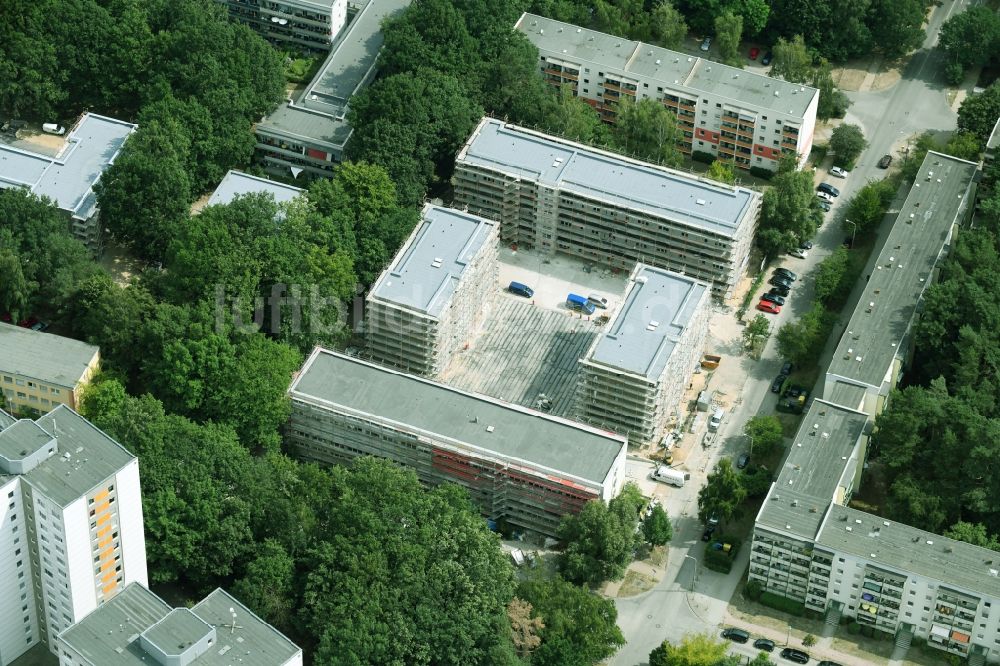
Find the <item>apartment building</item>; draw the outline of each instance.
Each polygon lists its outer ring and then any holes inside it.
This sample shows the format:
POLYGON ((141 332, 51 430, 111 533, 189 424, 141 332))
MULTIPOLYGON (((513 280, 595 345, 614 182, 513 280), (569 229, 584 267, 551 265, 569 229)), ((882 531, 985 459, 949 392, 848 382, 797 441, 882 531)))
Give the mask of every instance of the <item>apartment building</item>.
POLYGON ((609 500, 619 493, 625 481, 626 437, 413 376, 316 347, 290 387, 292 412, 285 439, 292 453, 300 459, 327 464, 344 464, 363 454, 387 458, 413 470, 424 484, 454 483, 466 488, 484 515, 548 535, 554 534, 563 515, 578 513, 589 499, 609 500))
POLYGON ((217 589, 190 608, 172 608, 158 596, 140 584, 131 584, 110 601, 58 635, 59 666, 136 666, 154 664, 163 666, 301 666, 303 659, 301 649, 222 589, 217 589))
POLYGON ((69 227, 74 236, 84 243, 94 256, 100 256, 103 250, 102 226, 99 222, 99 211, 93 187, 114 160, 137 125, 90 113, 84 113, 76 126, 71 129, 62 147, 54 154, 48 154, 32 149, 0 144, 0 188, 22 187, 41 197, 48 197, 67 217, 69 227))
POLYGON ((368 0, 335 41, 331 51, 316 76, 301 93, 285 102, 255 126, 257 160, 267 172, 295 178, 304 173, 308 179, 330 177, 336 163, 341 161, 344 149, 353 131, 345 119, 351 97, 372 82, 377 70, 377 57, 383 41, 381 26, 383 21, 398 15, 409 5, 410 0, 368 0))
POLYGON ((376 360, 413 373, 432 376, 444 369, 454 352, 468 343, 481 324, 497 291, 499 271, 497 257, 498 226, 495 222, 461 211, 428 204, 423 207, 421 220, 390 264, 375 282, 366 299, 366 320, 365 335, 369 355, 376 360))
POLYGON ((225 205, 233 202, 237 197, 252 194, 270 194, 278 204, 287 203, 302 195, 303 189, 268 179, 250 175, 236 170, 230 170, 225 176, 208 200, 207 205, 225 205))
POLYGON ((456 204, 467 207, 471 212, 500 221, 503 241, 526 245, 544 254, 562 252, 630 273, 637 262, 674 271, 711 284, 716 295, 728 298, 746 268, 761 207, 761 194, 748 188, 733 186, 643 162, 484 117, 457 156, 453 180, 456 204))
POLYGON ((327 52, 347 21, 348 0, 218 0, 228 8, 231 19, 249 26, 277 47, 295 52, 327 52))
POLYGON ((882 411, 892 389, 897 385, 911 358, 912 350, 912 330, 918 318, 923 295, 936 276, 942 259, 948 253, 956 227, 972 214, 977 164, 932 151, 928 153, 880 253, 873 272, 867 276, 863 296, 842 334, 826 373, 822 397, 866 412, 872 418, 882 411))
POLYGON ((707 152, 742 169, 759 168, 775 171, 783 155, 798 155, 801 168, 813 146, 819 90, 663 48, 586 29, 525 12, 515 26, 540 50, 540 74, 554 87, 570 86, 572 93, 595 108, 605 122, 615 123, 619 103, 625 96, 635 101, 648 98, 661 102, 676 115, 682 136, 677 145, 688 156, 694 151, 707 152))
POLYGON ((98 347, 72 339, 8 324, 0 323, 0 386, 8 408, 17 413, 32 409, 42 414, 62 404, 74 409, 78 406, 81 393, 99 369, 100 356, 98 347))
POLYGON ((708 329, 710 288, 705 284, 673 272, 640 264, 633 271, 620 308, 614 312, 603 333, 596 339, 580 362, 583 369, 576 396, 576 410, 580 420, 627 435, 632 443, 654 440, 679 413, 679 404, 700 356, 708 329))
POLYGON ((912 329, 919 315, 921 300, 951 242, 956 226, 967 219, 974 199, 976 164, 930 151, 926 157, 879 256, 873 273, 866 277, 865 291, 843 334, 827 370, 822 399, 816 399, 803 420, 784 465, 756 517, 748 578, 771 592, 804 604, 803 608, 826 614, 826 622, 834 627, 843 615, 894 637, 897 647, 907 649, 915 637, 974 666, 1000 660, 1000 615, 990 610, 1000 602, 1000 559, 994 551, 953 540, 848 507, 852 492, 859 485, 866 455, 867 433, 903 374, 912 354, 912 329))
POLYGON ((0 666, 5 666, 34 645, 42 642, 56 652, 56 635, 120 593, 129 583, 147 584, 143 522, 137 458, 68 407, 60 405, 37 420, 16 420, 0 411, 0 609, 0 666))

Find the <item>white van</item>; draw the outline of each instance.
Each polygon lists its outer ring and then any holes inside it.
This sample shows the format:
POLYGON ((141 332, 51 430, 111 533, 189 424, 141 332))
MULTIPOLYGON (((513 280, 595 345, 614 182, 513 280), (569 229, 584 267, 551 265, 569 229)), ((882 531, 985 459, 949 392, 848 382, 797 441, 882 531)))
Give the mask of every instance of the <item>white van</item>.
POLYGON ((660 465, 652 472, 651 477, 654 480, 678 487, 683 487, 686 481, 691 475, 665 465, 660 465))

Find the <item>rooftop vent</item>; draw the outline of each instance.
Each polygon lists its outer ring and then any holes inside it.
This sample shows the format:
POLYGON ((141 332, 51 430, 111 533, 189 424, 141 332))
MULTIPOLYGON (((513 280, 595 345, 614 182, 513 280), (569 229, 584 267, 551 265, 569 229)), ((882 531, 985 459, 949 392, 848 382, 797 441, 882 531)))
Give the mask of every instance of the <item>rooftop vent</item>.
POLYGON ((490 433, 494 432, 495 428, 494 426, 490 425, 486 427, 486 431, 489 433, 490 433))
POLYGON ((933 541, 931 540, 927 540, 926 543, 928 545, 933 545, 933 541))
POLYGON ((440 258, 435 258, 432 263, 432 267, 435 268, 439 268, 442 266, 443 260, 440 258))
POLYGON ((656 65, 660 65, 661 64, 661 60, 659 59, 658 58, 655 62, 656 65))
POLYGON ((540 35, 544 35, 544 29, 539 29, 539 33, 540 35))
POLYGON ((638 276, 634 281, 640 284, 644 284, 647 282, 648 278, 645 276, 638 276))
POLYGON ((582 30, 581 28, 577 28, 576 32, 581 34, 582 30))
POLYGON ((700 198, 696 200, 696 204, 699 205, 704 205, 706 204, 706 200, 700 198))
POLYGON ((851 526, 846 526, 845 529, 847 532, 851 532, 853 531, 851 526))
POLYGON ((883 525, 887 527, 890 526, 890 522, 888 521, 883 521, 883 525))
POLYGON ((797 507, 798 505, 798 501, 797 499, 793 499, 791 502, 791 506, 793 507, 797 507))
POLYGON ((777 90, 775 90, 773 94, 774 94, 775 97, 779 97, 779 91, 777 90))

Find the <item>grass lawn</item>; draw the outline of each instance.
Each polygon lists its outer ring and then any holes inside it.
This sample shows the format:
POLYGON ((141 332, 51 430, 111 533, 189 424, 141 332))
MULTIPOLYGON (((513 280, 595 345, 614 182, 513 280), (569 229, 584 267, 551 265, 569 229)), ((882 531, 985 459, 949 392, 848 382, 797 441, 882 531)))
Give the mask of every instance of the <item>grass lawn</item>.
POLYGON ((295 57, 288 54, 285 61, 285 76, 287 81, 293 83, 307 83, 312 80, 322 63, 321 59, 317 57, 295 57))

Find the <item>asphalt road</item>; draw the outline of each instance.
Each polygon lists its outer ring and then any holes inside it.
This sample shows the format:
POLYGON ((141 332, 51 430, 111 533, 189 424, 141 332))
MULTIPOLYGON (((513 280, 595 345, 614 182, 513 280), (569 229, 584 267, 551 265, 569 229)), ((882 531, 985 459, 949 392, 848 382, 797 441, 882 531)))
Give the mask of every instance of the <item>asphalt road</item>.
MULTIPOLYGON (((646 665, 649 652, 664 639, 678 640, 688 632, 720 632, 728 602, 743 576, 750 553, 746 544, 732 573, 726 576, 705 570, 700 564, 704 548, 699 536, 703 528, 697 520, 697 491, 704 482, 705 473, 720 457, 736 455, 745 448, 745 438, 740 434, 747 420, 758 413, 772 413, 776 398, 768 389, 781 364, 772 335, 742 389, 740 401, 723 426, 720 446, 696 453, 687 466, 693 470, 691 482, 679 490, 671 505, 684 507, 676 522, 666 577, 657 587, 639 596, 616 600, 619 624, 628 642, 609 663, 621 666, 646 665)), ((791 317, 799 317, 811 307, 813 287, 810 272, 848 236, 839 222, 838 208, 871 179, 882 179, 887 173, 876 166, 881 155, 890 154, 898 161, 909 139, 926 130, 953 131, 958 117, 948 106, 941 55, 934 51, 939 29, 946 19, 974 3, 967 0, 947 0, 932 14, 923 47, 913 55, 897 84, 883 91, 848 93, 852 103, 847 120, 862 126, 869 145, 846 180, 818 173, 816 181, 826 180, 842 191, 814 240, 815 245, 806 259, 787 258, 781 263, 800 275, 781 314, 770 316, 774 330, 791 317)), ((733 653, 754 656, 752 646, 734 646, 733 653)))

